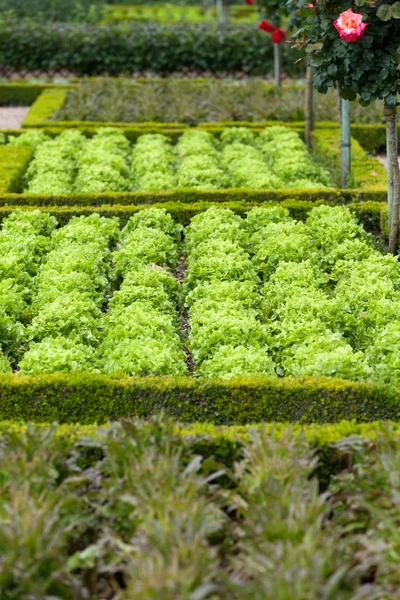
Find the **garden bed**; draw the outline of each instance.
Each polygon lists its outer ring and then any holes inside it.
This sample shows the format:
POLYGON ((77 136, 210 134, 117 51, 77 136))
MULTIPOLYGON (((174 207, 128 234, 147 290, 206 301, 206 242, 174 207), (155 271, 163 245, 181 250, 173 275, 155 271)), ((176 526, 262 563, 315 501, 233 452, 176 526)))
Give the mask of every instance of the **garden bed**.
POLYGON ((117 220, 92 217, 72 220, 66 227, 55 229, 55 219, 42 212, 16 213, 4 221, 0 241, 2 252, 2 369, 16 371, 0 379, 0 418, 68 422, 102 422, 125 416, 148 416, 162 409, 174 418, 232 424, 259 421, 336 421, 349 416, 361 421, 398 417, 397 312, 399 289, 397 260, 381 254, 347 208, 313 208, 305 224, 291 220, 283 206, 252 209, 245 219, 226 209, 215 207, 195 218, 186 231, 181 249, 181 227, 162 209, 141 210, 120 233, 117 220), (315 375, 336 377, 315 379, 315 375))
POLYGON ((309 154, 293 128, 278 126, 257 129, 226 127, 219 125, 208 128, 161 130, 157 128, 106 129, 83 131, 89 136, 97 136, 92 142, 86 140, 81 131, 59 133, 52 130, 3 132, 3 139, 12 143, 0 146, 0 169, 5 173, 0 180, 0 205, 60 205, 79 206, 110 204, 126 205, 167 202, 191 203, 206 202, 280 202, 287 199, 310 200, 322 200, 332 203, 342 203, 354 201, 385 201, 387 173, 379 161, 368 156, 358 143, 353 139, 352 175, 349 189, 341 190, 334 187, 339 165, 339 131, 335 128, 317 129, 314 134, 314 152, 309 154), (96 160, 89 159, 86 167, 84 147, 88 156, 97 155, 96 160), (31 157, 37 146, 43 158, 31 157), (288 154, 296 150, 296 161, 290 161, 288 154), (106 157, 109 164, 105 165, 101 160, 106 157), (145 152, 147 157, 145 161, 140 157, 145 152), (155 168, 157 172, 157 179, 152 175, 155 168), (134 143, 132 152, 128 140, 134 143))

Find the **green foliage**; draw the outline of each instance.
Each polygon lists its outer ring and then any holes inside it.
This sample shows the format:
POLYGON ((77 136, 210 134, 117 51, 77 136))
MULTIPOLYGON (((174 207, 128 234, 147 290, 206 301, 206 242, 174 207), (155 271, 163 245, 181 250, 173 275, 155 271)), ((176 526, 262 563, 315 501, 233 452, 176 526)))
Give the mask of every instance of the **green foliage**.
POLYGON ((91 140, 87 141, 82 150, 76 162, 79 171, 74 183, 74 187, 76 191, 91 193, 97 193, 110 190, 115 191, 124 191, 129 188, 128 169, 127 163, 129 150, 129 143, 121 131, 111 128, 104 128, 91 140))
POLYGON ((279 177, 275 175, 266 163, 261 153, 255 148, 239 142, 235 142, 231 144, 226 145, 222 153, 222 162, 229 174, 234 187, 251 187, 255 189, 278 189, 284 187, 284 183, 279 177))
POLYGON ((254 432, 249 443, 245 444, 245 460, 236 466, 236 479, 238 483, 237 500, 239 516, 239 552, 232 560, 234 571, 228 582, 231 592, 241 598, 258 600, 275 597, 285 600, 290 600, 295 597, 302 600, 318 597, 327 599, 350 598, 359 581, 351 579, 351 560, 341 539, 341 528, 327 528, 330 506, 324 495, 320 493, 318 481, 314 475, 317 461, 313 452, 304 441, 286 438, 277 443, 274 436, 260 431, 254 432))
POLYGON ((192 291, 188 294, 190 330, 188 345, 199 374, 204 377, 217 376, 230 379, 236 375, 258 373, 273 374, 274 364, 268 352, 266 335, 256 318, 256 312, 242 294, 241 290, 251 289, 252 283, 259 281, 243 246, 244 234, 242 219, 228 209, 215 208, 195 217, 186 231, 186 244, 188 255, 188 269, 185 282, 187 289, 192 291), (203 293, 212 286, 215 295, 209 296, 203 293), (222 298, 217 296, 220 288, 224 290, 222 298), (232 284, 243 285, 236 289, 232 284))
POLYGON ((135 189, 153 190, 165 190, 177 188, 177 182, 173 168, 174 156, 168 142, 168 137, 158 134, 148 134, 140 137, 132 152, 132 176, 135 189))
POLYGON ((22 188, 22 180, 30 161, 32 158, 32 152, 30 148, 16 148, 11 145, 0 144, 0 192, 5 193, 13 193, 20 192, 22 188))
POLYGON ((58 334, 64 329, 60 328, 57 333, 58 337, 47 337, 38 342, 31 342, 28 350, 19 364, 22 373, 31 374, 52 373, 78 371, 84 371, 89 372, 94 370, 93 365, 93 348, 89 346, 58 334))
POLYGON ((0 418, 29 422, 101 424, 132 416, 145 418, 163 411, 166 415, 186 423, 213 423, 217 425, 243 425, 262 422, 293 423, 335 423, 347 418, 362 423, 378 420, 400 420, 400 400, 398 391, 394 386, 352 381, 329 377, 296 378, 259 375, 235 378, 214 379, 186 377, 127 377, 118 372, 109 376, 100 374, 72 372, 40 375, 20 375, 8 374, 0 375, 0 418))
POLYGON ((55 139, 41 142, 39 138, 32 137, 34 132, 29 132, 23 135, 19 143, 26 143, 35 148, 34 159, 31 163, 26 173, 25 177, 28 183, 27 190, 32 193, 67 193, 72 192, 73 186, 73 181, 76 169, 76 156, 82 147, 84 142, 84 138, 80 132, 68 131, 62 133, 55 139))
MULTIPOLYGON (((67 93, 56 89, 45 92, 27 116, 26 125, 39 126, 38 122, 31 122, 35 114, 39 117, 39 108, 47 104, 50 110, 41 117, 51 118, 58 126, 61 121, 68 127, 68 122, 103 122, 132 123, 179 123, 193 125, 218 122, 246 122, 250 124, 268 121, 298 122, 304 120, 304 86, 289 81, 280 89, 261 79, 251 79, 236 81, 216 79, 190 80, 171 78, 140 80, 133 84, 123 79, 97 78, 95 82, 90 80, 81 82, 67 93), (58 95, 60 99, 59 106, 52 102, 58 95)), ((337 94, 333 89, 325 95, 315 93, 315 122, 339 121, 337 94)), ((354 102, 351 107, 352 124, 373 123, 382 123, 384 119, 380 103, 376 102, 365 108, 354 102)), ((3 93, 0 85, 0 101, 3 93)), ((250 139, 245 132, 244 139, 250 139)), ((18 96, 15 90, 16 101, 18 96)))
MULTIPOLYGON (((216 5, 200 6, 198 0, 193 0, 189 2, 180 2, 175 0, 175 2, 171 2, 159 4, 138 3, 139 5, 124 4, 119 2, 114 6, 109 6, 104 18, 102 22, 113 23, 132 21, 138 22, 187 23, 215 23, 217 19, 216 5), (187 6, 187 4, 193 5, 195 6, 187 6)), ((254 6, 236 4, 229 7, 230 22, 237 23, 256 22, 258 14, 254 6)))
POLYGON ((4 83, 0 85, 0 106, 31 106, 43 92, 51 86, 51 84, 41 83, 29 83, 25 81, 19 81, 21 82, 4 83))
MULTIPOLYGON (((181 308, 181 287, 170 270, 177 267, 182 228, 165 209, 153 207, 136 212, 120 234, 117 220, 95 215, 71 219, 68 225, 55 231, 55 218, 35 212, 17 213, 4 222, 0 238, 2 278, 0 336, 3 352, 13 365, 24 351, 27 357, 19 365, 23 373, 55 372, 57 362, 60 370, 98 370, 102 373, 140 375, 183 375, 187 372, 180 333, 185 336, 197 376, 231 378, 257 374, 300 377, 327 376, 394 385, 399 381, 396 359, 398 337, 395 323, 400 317, 398 259, 381 254, 347 207, 314 206, 305 222, 294 221, 285 207, 255 207, 244 218, 227 208, 216 206, 195 216, 185 232, 186 274, 183 280, 186 314, 181 308), (52 363, 49 357, 52 351, 58 359, 52 363)), ((178 272, 181 279, 185 266, 181 261, 178 272)), ((188 139, 186 152, 192 152, 188 139)))
POLYGON ((33 318, 26 330, 26 339, 29 344, 28 351, 19 365, 23 373, 35 373, 78 370, 92 370, 89 366, 93 350, 99 340, 102 317, 101 309, 107 289, 111 255, 109 247, 117 238, 118 226, 116 220, 103 218, 95 215, 71 219, 68 225, 61 229, 55 231, 51 237, 51 249, 38 272, 36 283, 37 287, 36 296, 32 304, 33 318))
POLYGON ((45 134, 42 130, 34 130, 23 133, 19 136, 10 136, 8 141, 10 145, 19 147, 21 146, 30 148, 34 153, 40 145, 50 140, 49 136, 45 134))
POLYGON ((0 235, 0 279, 1 283, 0 338, 2 370, 7 363, 2 354, 15 360, 21 350, 21 345, 25 332, 25 325, 31 317, 31 303, 34 293, 34 278, 44 255, 50 248, 49 237, 57 223, 54 218, 36 211, 29 214, 22 212, 16 212, 5 220, 0 235))

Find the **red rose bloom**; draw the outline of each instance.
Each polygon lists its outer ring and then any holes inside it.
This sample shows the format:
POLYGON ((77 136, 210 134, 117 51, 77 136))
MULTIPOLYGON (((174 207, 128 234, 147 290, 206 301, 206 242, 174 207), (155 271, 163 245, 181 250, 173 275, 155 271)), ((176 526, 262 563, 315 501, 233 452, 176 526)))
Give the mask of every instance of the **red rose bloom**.
POLYGON ((272 33, 274 32, 276 28, 272 24, 267 21, 263 20, 264 21, 261 21, 259 25, 259 29, 268 33, 272 33))
POLYGON ((272 35, 272 42, 275 44, 277 44, 284 40, 286 37, 286 35, 283 29, 279 28, 276 28, 272 35))
POLYGON ((255 0, 245 0, 246 3, 250 5, 253 5, 255 2, 255 0))

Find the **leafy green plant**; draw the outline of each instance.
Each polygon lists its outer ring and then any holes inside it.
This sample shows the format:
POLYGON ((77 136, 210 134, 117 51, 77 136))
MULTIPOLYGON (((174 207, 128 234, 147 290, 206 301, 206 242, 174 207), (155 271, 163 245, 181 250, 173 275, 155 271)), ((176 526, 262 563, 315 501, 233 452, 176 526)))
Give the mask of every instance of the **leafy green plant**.
POLYGON ((147 134, 140 136, 132 149, 128 140, 118 128, 100 128, 92 139, 86 139, 80 132, 67 130, 54 139, 32 137, 34 132, 23 133, 18 144, 35 145, 35 153, 26 173, 27 191, 45 194, 65 194, 73 192, 97 193, 106 192, 169 190, 179 188, 202 189, 206 190, 232 188, 270 189, 299 187, 314 188, 332 185, 329 173, 314 163, 310 154, 298 134, 285 127, 269 127, 257 137, 243 127, 224 129, 220 140, 207 131, 192 129, 182 134, 174 146, 166 136, 158 134, 147 134), (289 152, 293 160, 287 158, 289 152))
POLYGON ((25 327, 31 316, 31 304, 35 288, 34 278, 37 273, 39 266, 50 246, 49 236, 57 224, 55 218, 37 211, 29 213, 16 212, 4 220, 2 229, 0 233, 0 272, 1 290, 0 297, 1 301, 0 320, 0 347, 2 351, 2 368, 6 368, 9 359, 15 360, 21 352, 21 344, 25 334, 25 327))
POLYGON ((234 571, 228 582, 228 589, 235 595, 242 598, 260 599, 277 597, 283 600, 299 599, 306 600, 315 597, 327 600, 353 598, 350 556, 342 552, 343 543, 340 538, 340 527, 336 530, 327 528, 329 506, 323 494, 319 493, 318 482, 313 475, 317 462, 311 449, 305 444, 288 436, 278 442, 275 437, 261 431, 253 433, 251 443, 246 445, 244 461, 236 466, 236 480, 238 484, 236 503, 238 514, 238 554, 233 560, 234 571))
POLYGON ((25 354, 19 365, 22 374, 32 374, 83 371, 93 371, 93 348, 85 344, 78 342, 74 339, 58 335, 56 338, 52 337, 47 337, 38 342, 33 342, 29 344, 29 349, 25 354))
POLYGON ((95 214, 88 217, 72 218, 65 227, 54 231, 50 239, 52 248, 41 265, 36 280, 36 293, 32 303, 33 317, 24 335, 29 346, 20 364, 21 371, 28 373, 35 373, 80 370, 94 370, 90 365, 94 346, 98 344, 103 316, 101 310, 109 284, 111 254, 110 247, 115 243, 119 233, 118 222, 114 219, 108 219, 95 214))
POLYGON ((104 321, 103 340, 98 351, 98 364, 101 371, 108 373, 122 372, 134 375, 156 374, 161 375, 184 375, 187 369, 178 332, 178 318, 176 307, 179 295, 179 285, 167 268, 176 265, 178 249, 177 242, 180 236, 181 229, 163 209, 150 208, 142 211, 131 218, 121 233, 121 247, 114 253, 113 260, 115 277, 122 278, 122 284, 110 301, 110 309, 104 321))

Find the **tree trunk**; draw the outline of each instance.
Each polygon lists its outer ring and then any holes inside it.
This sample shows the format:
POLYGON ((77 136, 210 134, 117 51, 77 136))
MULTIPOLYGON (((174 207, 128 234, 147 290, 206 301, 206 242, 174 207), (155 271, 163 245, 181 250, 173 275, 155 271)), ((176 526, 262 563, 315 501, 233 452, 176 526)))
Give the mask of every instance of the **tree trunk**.
POLYGON ((229 0, 223 0, 223 23, 225 24, 229 24, 230 18, 230 7, 229 0))
POLYGON ((346 189, 351 168, 351 129, 350 106, 350 101, 348 100, 341 99, 341 187, 346 189))
POLYGON ((305 142, 308 147, 311 147, 311 138, 312 132, 314 128, 314 103, 313 80, 313 71, 312 67, 308 66, 306 72, 305 102, 305 142))
POLYGON ((400 186, 400 172, 398 159, 397 126, 397 107, 385 103, 384 108, 386 123, 388 158, 388 201, 389 223, 389 252, 397 255, 399 230, 399 208, 400 186))
POLYGON ((277 88, 281 88, 281 60, 280 43, 275 43, 277 44, 273 44, 274 48, 274 70, 275 84, 277 88))
POLYGON ((218 23, 221 24, 223 23, 223 1, 221 0, 216 0, 216 4, 217 20, 218 23))

